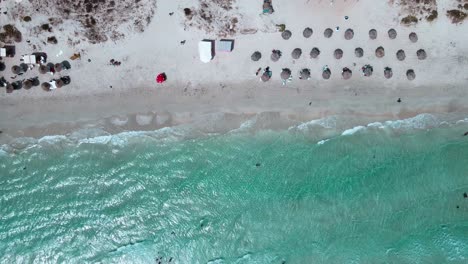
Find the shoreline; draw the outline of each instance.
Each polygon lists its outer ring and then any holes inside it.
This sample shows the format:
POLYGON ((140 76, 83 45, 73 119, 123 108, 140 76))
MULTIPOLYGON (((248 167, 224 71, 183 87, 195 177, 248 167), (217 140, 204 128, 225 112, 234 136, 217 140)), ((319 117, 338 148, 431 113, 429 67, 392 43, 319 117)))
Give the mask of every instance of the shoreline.
MULTIPOLYGON (((210 100, 191 96, 185 101, 180 101, 180 97, 173 97, 174 101, 168 101, 171 93, 161 96, 164 92, 173 91, 173 87, 155 90, 145 89, 136 94, 132 92, 87 96, 81 96, 65 98, 36 98, 32 100, 24 97, 20 102, 4 105, 3 114, 0 118, 1 124, 0 144, 9 144, 19 138, 38 138, 54 135, 70 135, 77 131, 100 131, 114 135, 124 132, 141 131, 152 131, 186 125, 207 133, 225 133, 238 128, 253 118, 267 116, 267 124, 260 125, 259 129, 283 129, 311 121, 333 117, 340 117, 350 121, 341 125, 347 128, 367 125, 374 122, 396 121, 415 117, 423 114, 468 117, 468 106, 461 101, 453 99, 453 95, 442 97, 445 93, 444 88, 403 89, 388 90, 376 88, 360 88, 356 96, 353 88, 344 89, 343 87, 306 89, 280 86, 248 88, 243 85, 231 87, 227 86, 222 89, 235 89, 237 97, 241 88, 247 93, 253 89, 261 89, 256 92, 250 92, 251 98, 233 97, 218 101, 216 95, 210 100), (290 92, 289 96, 278 97, 278 93, 290 92), (396 102, 397 95, 401 95, 402 103, 396 102), (431 103, 436 96, 439 96, 437 104, 431 103), (320 95, 309 99, 307 96, 316 94, 320 95), (259 95, 263 96, 261 101, 254 98, 259 95), (155 101, 166 101, 159 106, 155 101), (22 103, 21 111, 15 107, 22 103), (430 90, 430 96, 423 97, 430 90), (290 105, 293 101, 298 105, 290 105), (19 115, 20 120, 14 118, 19 115), (117 106, 129 105, 124 107, 117 106)), ((96 136, 91 133, 90 137, 96 136)))

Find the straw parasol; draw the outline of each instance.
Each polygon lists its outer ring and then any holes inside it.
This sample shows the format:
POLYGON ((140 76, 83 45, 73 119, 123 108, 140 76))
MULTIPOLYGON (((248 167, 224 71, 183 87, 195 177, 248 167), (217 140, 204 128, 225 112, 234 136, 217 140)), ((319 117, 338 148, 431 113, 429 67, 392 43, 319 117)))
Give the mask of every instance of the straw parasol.
POLYGON ((342 74, 343 79, 345 79, 346 80, 351 78, 352 76, 352 72, 349 68, 345 67, 344 69, 343 67, 342 74))
POLYGON ((16 75, 21 73, 22 71, 22 70, 19 66, 15 65, 13 67, 12 65, 11 71, 12 69, 12 73, 16 75))
POLYGON ((45 82, 41 84, 41 86, 43 90, 48 92, 52 90, 50 88, 51 86, 49 83, 45 82))
POLYGON ((23 63, 22 63, 18 66, 21 68, 22 72, 27 72, 29 68, 27 64, 23 63))
POLYGON ((370 39, 374 40, 375 39, 377 38, 377 31, 375 29, 371 29, 369 32, 369 35, 370 39))
POLYGON ((258 61, 260 60, 262 56, 260 52, 259 51, 255 51, 251 56, 252 61, 258 61))
POLYGON ((299 79, 306 80, 310 79, 311 75, 310 70, 311 69, 305 68, 301 70, 299 74, 300 78, 299 76, 299 79))
POLYGON ((347 40, 351 40, 354 36, 354 31, 351 29, 347 29, 344 34, 345 39, 347 40))
POLYGON ((280 59, 282 54, 281 51, 277 50, 273 50, 271 56, 271 60, 275 62, 279 60, 280 59))
POLYGON ((337 49, 334 51, 334 55, 335 59, 341 59, 343 56, 343 51, 341 49, 337 49))
POLYGON ((362 69, 364 76, 369 77, 372 75, 373 71, 373 67, 370 65, 368 64, 364 66, 363 65, 362 69))
POLYGON ((359 47, 355 49, 355 53, 356 57, 360 58, 363 57, 364 53, 363 49, 359 47))
POLYGON ((302 50, 300 48, 296 48, 292 51, 291 55, 293 59, 299 59, 302 53, 302 50))
POLYGON ((291 31, 287 30, 283 31, 281 35, 283 39, 288 40, 292 35, 291 31))
POLYGON ((56 63, 54 66, 56 72, 58 72, 62 71, 63 68, 61 63, 56 63))
POLYGON ((63 87, 64 85, 64 84, 63 80, 59 79, 57 79, 55 85, 56 83, 56 87, 59 88, 63 87))
POLYGON ((425 51, 426 50, 420 49, 417 52, 417 56, 419 60, 425 60, 427 57, 427 55, 425 51))
POLYGON ((390 39, 395 39, 397 37, 397 33, 395 29, 391 28, 393 29, 391 29, 388 31, 388 35, 390 39))
POLYGON ((18 81, 14 82, 10 85, 12 85, 14 90, 18 90, 22 88, 23 87, 23 83, 21 81, 18 81))
POLYGON ((315 47, 311 50, 310 55, 310 57, 313 58, 317 58, 319 56, 320 52, 321 51, 317 48, 315 47))
POLYGON ((40 82, 38 77, 35 77, 28 80, 31 80, 33 86, 37 86, 40 85, 40 82))
POLYGON ((23 87, 24 89, 29 90, 31 87, 32 89, 33 84, 31 80, 25 80, 23 83, 23 87))
POLYGON ((401 50, 401 49, 397 51, 396 56, 399 61, 404 61, 406 57, 404 50, 401 50))
POLYGON ((325 29, 324 33, 324 37, 326 38, 330 38, 333 34, 333 30, 330 28, 326 28, 328 29, 325 29))
POLYGON ((381 58, 385 56, 385 52, 384 48, 380 46, 380 47, 377 48, 375 52, 375 55, 379 58, 381 58))
POLYGON ((12 93, 14 90, 14 88, 12 84, 8 83, 6 86, 6 92, 8 93, 12 93))
POLYGON ((409 38, 411 42, 416 43, 418 41, 418 37, 416 33, 415 32, 411 32, 409 35, 409 38))
POLYGON ((324 79, 328 80, 331 76, 331 72, 329 68, 328 67, 326 68, 322 71, 322 75, 323 79, 324 79))
POLYGON ((291 70, 287 68, 283 68, 281 73, 280 76, 282 80, 286 80, 290 78, 291 76, 291 70))
POLYGON ((411 81, 415 79, 416 76, 414 71, 413 69, 409 69, 408 71, 407 69, 406 75, 408 79, 409 80, 411 81))
POLYGON ((392 78, 393 74, 393 72, 391 68, 387 67, 385 67, 384 70, 384 75, 386 79, 388 79, 392 78))
POLYGON ((62 66, 62 68, 63 70, 67 70, 71 69, 71 64, 66 60, 65 60, 61 62, 62 66))
POLYGON ((308 27, 304 29, 303 34, 304 37, 307 38, 311 37, 313 33, 313 30, 310 28, 308 27))
POLYGON ((45 74, 49 72, 50 71, 48 67, 44 65, 40 65, 38 69, 41 74, 45 74))
POLYGON ((6 69, 6 65, 2 62, 0 60, 0 71, 4 71, 6 69))
POLYGON ((270 76, 268 73, 269 72, 264 72, 261 77, 261 80, 264 82, 268 82, 266 81, 270 80, 271 77, 270 76))

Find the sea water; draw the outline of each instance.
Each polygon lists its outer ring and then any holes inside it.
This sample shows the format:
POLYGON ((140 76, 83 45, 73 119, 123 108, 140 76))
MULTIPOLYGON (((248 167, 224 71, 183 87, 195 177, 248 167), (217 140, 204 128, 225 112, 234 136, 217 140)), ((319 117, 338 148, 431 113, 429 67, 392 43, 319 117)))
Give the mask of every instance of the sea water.
POLYGON ((468 263, 468 200, 463 194, 468 191, 468 137, 462 136, 468 129, 468 120, 445 122, 430 115, 423 115, 412 119, 372 124, 337 130, 330 120, 317 120, 280 130, 239 131, 182 138, 170 128, 152 132, 135 132, 72 140, 70 136, 46 137, 39 140, 28 139, 4 147, 0 154, 0 263, 468 263))

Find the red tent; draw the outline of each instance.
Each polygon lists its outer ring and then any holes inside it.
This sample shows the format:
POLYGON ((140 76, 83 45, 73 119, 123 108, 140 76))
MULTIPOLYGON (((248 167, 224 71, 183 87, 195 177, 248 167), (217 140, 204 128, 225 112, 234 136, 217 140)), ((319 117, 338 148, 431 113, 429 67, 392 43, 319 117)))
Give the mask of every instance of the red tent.
POLYGON ((162 83, 166 81, 167 79, 167 77, 165 73, 161 73, 157 75, 156 79, 157 83, 162 83))

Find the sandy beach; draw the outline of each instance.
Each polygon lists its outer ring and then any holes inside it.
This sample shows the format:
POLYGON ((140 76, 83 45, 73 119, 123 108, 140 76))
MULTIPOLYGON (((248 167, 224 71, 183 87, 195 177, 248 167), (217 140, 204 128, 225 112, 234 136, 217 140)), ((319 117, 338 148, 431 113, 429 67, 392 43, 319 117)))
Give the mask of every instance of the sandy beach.
MULTIPOLYGON (((46 52, 50 62, 70 61, 72 69, 59 73, 71 77, 71 84, 46 93, 39 86, 7 94, 5 89, 0 90, 0 126, 2 142, 18 137, 68 133, 79 126, 104 126, 110 131, 139 130, 152 129, 199 121, 201 117, 221 113, 237 116, 238 121, 263 112, 277 112, 280 116, 299 122, 334 115, 354 115, 377 121, 410 117, 422 113, 436 113, 467 112, 468 46, 464 45, 468 39, 466 22, 454 24, 444 14, 457 6, 457 1, 437 1, 438 18, 431 22, 423 19, 411 26, 401 25, 406 10, 394 2, 366 0, 299 1, 273 0, 275 13, 266 15, 262 13, 262 1, 232 0, 232 8, 224 12, 213 3, 203 9, 212 16, 212 23, 201 23, 197 14, 189 21, 183 8, 201 11, 199 1, 159 1, 155 4, 154 14, 147 26, 137 29, 121 24, 116 30, 125 36, 93 44, 91 40, 81 35, 83 26, 73 19, 64 19, 47 32, 37 31, 37 27, 48 22, 52 15, 33 11, 34 6, 26 1, 1 1, 1 24, 11 23, 22 32, 23 42, 15 43, 16 57, 3 59, 7 69, 1 73, 7 81, 11 81, 11 67, 20 63, 21 55, 33 52, 46 52), (210 63, 200 62, 197 43, 203 39, 219 40, 224 38, 235 40, 233 52, 217 52, 210 63), (272 70, 272 78, 267 82, 261 82, 255 72, 268 66, 272 70), (284 24, 292 33, 291 39, 283 40, 276 24, 284 24), (292 69, 292 80, 283 85, 280 74, 282 68, 292 69), (367 64, 373 65, 373 74, 369 77, 363 76, 360 68, 367 64), (312 76, 309 80, 299 80, 299 70, 309 68, 312 76), (270 54, 273 49, 281 50, 283 56, 276 62, 271 61, 270 54), (342 79, 341 72, 345 66, 354 71, 350 80, 342 79), (166 72, 168 80, 162 84, 155 83, 156 74, 166 72), (326 65, 331 69, 331 79, 322 79, 322 69, 326 65), (293 59, 290 52, 299 47, 303 51, 299 59, 293 59), (263 57, 254 63, 250 57, 254 51, 260 51, 263 57), (390 67, 394 73, 390 80, 384 77, 384 67, 390 67), (385 47, 385 56, 379 59, 374 52, 379 47, 385 47), (309 54, 313 47, 321 49, 318 58, 311 58, 309 54), (416 53, 421 48, 427 53, 427 59, 419 60, 416 53), (309 26, 314 32, 310 38, 303 37, 303 30, 309 26), (410 82, 405 74, 411 68, 417 77, 410 82), (398 60, 396 54, 402 48, 407 56, 403 61, 398 60), (346 40, 344 33, 347 29, 353 29, 353 39, 346 40), (326 27, 335 30, 330 38, 323 37, 326 27), (344 52, 340 60, 332 57, 337 48, 344 52), (52 35, 57 38, 57 44, 45 43, 46 39, 52 35), (231 21, 237 20, 226 33, 224 21, 231 21), (376 39, 369 39, 370 29, 375 29, 378 34, 376 39), (362 48, 364 55, 358 59, 355 54, 355 48, 362 48), (387 32, 393 28, 397 33, 396 39, 391 39, 387 32), (414 43, 408 37, 414 31, 419 39, 414 43), (81 53, 81 59, 69 60, 74 53, 81 53), (30 23, 20 20, 27 14, 31 16, 30 23), (110 65, 111 59, 122 62, 120 66, 110 65)), ((17 79, 40 76, 42 83, 56 76, 39 75, 36 67, 17 79)))

